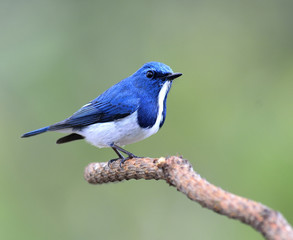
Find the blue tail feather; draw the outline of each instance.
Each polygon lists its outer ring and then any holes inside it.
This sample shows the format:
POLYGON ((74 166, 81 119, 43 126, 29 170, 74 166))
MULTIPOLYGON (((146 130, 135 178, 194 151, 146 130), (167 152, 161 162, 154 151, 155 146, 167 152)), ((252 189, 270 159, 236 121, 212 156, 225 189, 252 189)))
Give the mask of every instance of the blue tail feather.
POLYGON ((48 125, 47 127, 41 128, 30 132, 26 133, 21 136, 23 138, 32 136, 43 133, 49 130, 49 129, 48 125))

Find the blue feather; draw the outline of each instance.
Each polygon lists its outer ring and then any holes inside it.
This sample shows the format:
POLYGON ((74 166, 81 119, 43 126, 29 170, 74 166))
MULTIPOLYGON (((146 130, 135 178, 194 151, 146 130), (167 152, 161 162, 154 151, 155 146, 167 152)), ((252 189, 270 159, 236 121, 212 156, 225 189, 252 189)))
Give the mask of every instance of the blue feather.
POLYGON ((121 81, 106 91, 98 97, 87 104, 80 109, 76 112, 70 117, 58 123, 54 124, 50 126, 49 130, 58 130, 68 128, 73 128, 77 129, 85 127, 92 124, 99 123, 110 122, 116 120, 121 119, 131 114, 137 110, 139 102, 139 98, 135 96, 129 97, 130 91, 129 86, 124 82, 126 81, 121 81))
POLYGON ((23 134, 21 137, 23 138, 32 136, 43 133, 49 130, 49 127, 44 127, 39 129, 23 134))
POLYGON ((158 108, 157 99, 152 98, 147 96, 145 96, 140 99, 140 104, 138 110, 138 123, 140 127, 145 128, 151 128, 155 123, 157 118, 158 108))

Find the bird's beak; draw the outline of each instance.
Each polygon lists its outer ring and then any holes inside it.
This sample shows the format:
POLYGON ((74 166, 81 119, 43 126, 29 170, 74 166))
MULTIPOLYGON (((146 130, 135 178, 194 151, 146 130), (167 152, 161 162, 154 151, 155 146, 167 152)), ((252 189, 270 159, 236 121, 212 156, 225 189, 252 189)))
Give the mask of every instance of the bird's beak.
POLYGON ((165 78, 169 81, 173 80, 181 76, 183 74, 181 73, 174 73, 169 75, 165 78))

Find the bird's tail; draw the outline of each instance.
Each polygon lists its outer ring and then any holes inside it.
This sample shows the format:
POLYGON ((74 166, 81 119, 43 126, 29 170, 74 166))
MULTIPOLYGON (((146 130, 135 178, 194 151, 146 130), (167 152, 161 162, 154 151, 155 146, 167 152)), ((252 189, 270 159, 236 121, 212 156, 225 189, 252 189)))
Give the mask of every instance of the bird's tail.
POLYGON ((45 132, 49 130, 49 126, 45 127, 29 132, 22 135, 21 137, 24 138, 40 134, 45 132))

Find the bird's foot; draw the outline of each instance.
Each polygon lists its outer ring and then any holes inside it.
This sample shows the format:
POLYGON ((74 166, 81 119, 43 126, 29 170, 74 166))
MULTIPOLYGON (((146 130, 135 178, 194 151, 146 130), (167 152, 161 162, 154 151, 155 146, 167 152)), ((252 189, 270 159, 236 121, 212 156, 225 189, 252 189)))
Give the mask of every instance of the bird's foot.
POLYGON ((110 165, 114 162, 120 159, 121 158, 114 158, 116 159, 112 159, 108 161, 108 166, 110 169, 110 165))
POLYGON ((132 158, 128 157, 125 157, 127 158, 124 158, 120 160, 120 165, 119 163, 120 167, 121 168, 122 168, 122 164, 124 164, 124 162, 132 158))
POLYGON ((120 165, 119 163, 120 168, 122 168, 122 164, 124 164, 124 162, 130 159, 134 158, 134 156, 129 157, 131 156, 124 158, 125 157, 122 158, 118 158, 109 160, 108 162, 108 166, 110 169, 110 165, 114 162, 118 160, 120 160, 120 165))
POLYGON ((128 159, 136 158, 140 158, 139 157, 129 152, 128 157, 128 159))
POLYGON ((125 158, 122 158, 120 161, 120 166, 122 169, 122 164, 124 164, 124 162, 130 159, 137 158, 142 158, 144 157, 139 157, 131 153, 130 155, 129 153, 129 156, 125 158))
POLYGON ((130 155, 128 157, 118 158, 112 159, 108 161, 108 167, 110 167, 110 165, 114 162, 118 160, 120 160, 120 164, 119 164, 122 169, 122 166, 125 162, 126 161, 130 159, 137 158, 141 158, 133 154, 130 155))

